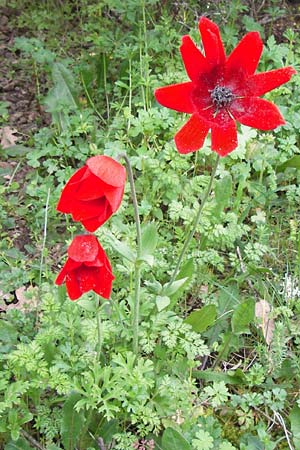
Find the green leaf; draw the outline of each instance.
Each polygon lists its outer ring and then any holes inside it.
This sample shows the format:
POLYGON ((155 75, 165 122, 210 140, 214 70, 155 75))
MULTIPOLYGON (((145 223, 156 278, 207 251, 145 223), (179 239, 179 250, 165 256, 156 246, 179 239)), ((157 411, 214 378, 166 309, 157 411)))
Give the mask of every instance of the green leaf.
POLYGON ((156 226, 154 223, 150 223, 142 227, 141 236, 141 252, 140 259, 146 262, 151 266, 153 265, 154 261, 153 253, 154 253, 157 243, 158 239, 158 235, 156 226))
POLYGON ((149 254, 153 254, 157 244, 158 239, 158 235, 156 226, 154 223, 150 223, 143 227, 142 226, 141 247, 141 251, 142 255, 149 254))
POLYGON ((186 278, 184 277, 191 279, 193 275, 195 267, 194 262, 195 261, 191 258, 186 261, 180 270, 178 276, 175 278, 177 279, 186 278))
POLYGON ((33 450, 33 449, 24 438, 20 438, 16 441, 10 441, 4 448, 4 450, 33 450))
POLYGON ((5 353, 10 350, 13 346, 17 344, 18 334, 18 333, 14 326, 10 323, 2 319, 3 320, 0 320, 0 354, 5 353))
POLYGON ((174 306, 177 300, 182 294, 184 290, 189 284, 192 278, 194 272, 194 268, 195 268, 193 259, 191 258, 185 262, 178 274, 175 281, 180 280, 185 278, 186 280, 179 289, 171 295, 171 302, 170 307, 174 306))
POLYGON ((255 311, 255 303, 253 299, 249 299, 238 305, 234 312, 232 316, 231 323, 232 331, 237 334, 249 332, 249 328, 248 327, 250 323, 254 321, 255 311))
POLYGON ((237 385, 241 385, 245 383, 246 379, 244 374, 242 370, 240 369, 235 370, 237 371, 227 371, 226 373, 213 371, 212 370, 198 371, 197 370, 193 371, 193 376, 198 379, 200 379, 211 382, 218 382, 222 381, 227 384, 237 385))
POLYGON ((79 103, 77 96, 78 91, 75 86, 74 78, 72 72, 68 69, 61 63, 57 62, 53 64, 52 73, 52 77, 54 84, 59 89, 62 100, 67 100, 67 103, 72 106, 77 107, 79 103))
POLYGON ((178 432, 175 429, 171 428, 167 428, 164 432, 162 438, 162 450, 192 450, 192 448, 186 439, 178 432))
POLYGON ((113 249, 122 256, 126 259, 133 263, 135 262, 136 258, 134 253, 127 245, 120 241, 116 238, 114 236, 110 235, 109 237, 108 235, 109 243, 113 249))
POLYGON ((11 157, 20 157, 24 156, 29 152, 33 150, 31 147, 27 147, 23 145, 19 145, 17 144, 4 149, 5 154, 11 157))
POLYGON ((215 184, 215 200, 217 204, 216 211, 219 213, 227 206, 230 200, 232 193, 232 179, 230 175, 227 175, 224 177, 215 184))
POLYGON ((156 305, 159 312, 166 308, 170 303, 170 298, 167 296, 157 296, 156 299, 156 305))
POLYGON ((291 431, 293 435, 293 439, 295 447, 296 448, 300 448, 300 410, 299 406, 295 405, 294 406, 289 414, 289 418, 291 425, 291 431))
POLYGON ((76 447, 76 443, 82 429, 84 425, 84 417, 83 412, 77 412, 74 407, 81 397, 79 393, 72 392, 63 406, 62 413, 61 434, 64 447, 67 450, 74 450, 76 447))
POLYGON ((74 78, 70 70, 65 67, 62 63, 53 63, 52 76, 54 86, 48 93, 44 101, 46 107, 46 111, 51 113, 53 121, 59 126, 61 130, 66 130, 69 125, 69 120, 67 112, 65 112, 65 108, 78 109, 79 103, 77 96, 78 89, 75 84, 74 78))
MULTIPOLYGON (((117 419, 113 419, 109 421, 104 421, 104 422, 98 430, 97 428, 97 433, 96 437, 101 437, 106 445, 110 444, 113 438, 114 434, 116 434, 119 430, 119 425, 117 419)), ((101 423, 103 420, 102 418, 101 423)))
POLYGON ((163 286, 161 294, 164 296, 171 296, 177 292, 180 288, 184 286, 184 285, 188 279, 187 277, 184 278, 176 280, 172 283, 169 285, 168 283, 163 286))
POLYGON ((149 254, 150 255, 141 255, 138 260, 141 261, 146 262, 151 268, 154 264, 154 256, 149 254))
POLYGON ((300 169, 300 155, 295 155, 290 159, 276 168, 277 173, 278 172, 282 172, 287 168, 293 168, 300 169))
POLYGON ((77 303, 77 305, 78 305, 85 310, 90 312, 94 312, 97 311, 98 307, 98 303, 96 299, 96 298, 89 299, 85 298, 81 298, 77 303))
POLYGON ((193 329, 193 331, 201 333, 201 332, 205 331, 208 327, 214 323, 217 314, 217 310, 215 305, 207 305, 199 309, 194 311, 186 318, 184 322, 191 325, 193 329))

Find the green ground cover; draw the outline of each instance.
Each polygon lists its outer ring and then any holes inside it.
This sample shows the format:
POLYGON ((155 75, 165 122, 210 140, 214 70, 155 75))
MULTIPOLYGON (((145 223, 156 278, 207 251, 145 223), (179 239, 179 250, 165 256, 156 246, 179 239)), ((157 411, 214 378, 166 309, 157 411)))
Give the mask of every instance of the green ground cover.
POLYGON ((172 138, 185 121, 184 115, 158 105, 153 93, 158 86, 187 81, 179 51, 181 36, 187 33, 200 45, 197 23, 203 13, 219 25, 228 55, 246 31, 259 31, 265 44, 258 71, 266 71, 290 65, 299 70, 300 52, 296 5, 277 0, 262 2, 249 1, 177 2, 150 0, 9 1, 0 4, 7 21, 3 21, 9 50, 3 63, 8 83, 28 77, 28 92, 37 104, 34 130, 11 120, 21 106, 6 96, 0 103, 0 129, 6 129, 6 140, 2 140, 0 172, 0 314, 0 449, 155 450, 267 450, 300 449, 300 328, 300 229, 298 225, 300 196, 300 80, 298 75, 264 97, 279 106, 287 124, 267 133, 240 125, 238 148, 220 161, 212 191, 176 281, 169 283, 186 235, 194 220, 199 199, 203 198, 216 158, 208 140, 200 151, 186 155, 178 154, 172 138), (138 358, 133 349, 132 317, 135 289, 136 228, 128 181, 120 210, 96 232, 111 261, 115 278, 111 300, 99 303, 95 295, 89 292, 73 303, 67 298, 65 288, 53 283, 66 258, 66 249, 75 235, 83 232, 81 226, 55 210, 62 188, 70 177, 91 156, 102 154, 115 158, 126 152, 133 169, 145 248, 142 272, 138 358))

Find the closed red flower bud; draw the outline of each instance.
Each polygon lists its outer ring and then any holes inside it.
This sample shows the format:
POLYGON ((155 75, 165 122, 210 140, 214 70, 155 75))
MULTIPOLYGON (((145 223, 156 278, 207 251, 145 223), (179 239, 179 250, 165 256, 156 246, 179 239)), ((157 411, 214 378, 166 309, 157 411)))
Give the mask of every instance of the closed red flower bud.
POLYGON ((79 235, 74 238, 68 249, 68 258, 64 266, 58 275, 55 282, 58 286, 65 282, 68 294, 71 300, 76 300, 84 293, 92 290, 104 298, 109 299, 112 287, 113 276, 111 266, 106 254, 97 239, 94 235, 79 235))
POLYGON ((122 200, 126 178, 126 170, 122 165, 110 157, 102 155, 98 155, 88 159, 84 167, 78 170, 69 180, 63 190, 57 206, 57 210, 64 213, 71 213, 74 221, 79 221, 88 231, 93 232, 105 222, 109 219, 112 214, 118 209, 122 200))

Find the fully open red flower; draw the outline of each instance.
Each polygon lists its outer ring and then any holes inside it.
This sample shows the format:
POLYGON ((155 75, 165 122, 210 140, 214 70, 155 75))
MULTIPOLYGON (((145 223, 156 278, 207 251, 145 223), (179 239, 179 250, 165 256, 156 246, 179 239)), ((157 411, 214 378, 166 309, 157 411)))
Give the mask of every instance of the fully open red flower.
POLYGON ((190 118, 175 136, 175 142, 179 153, 188 153, 197 150, 202 147, 209 130, 211 130, 211 148, 223 157, 236 148, 238 144, 236 122, 263 130, 270 130, 285 123, 277 107, 272 103, 259 97, 288 81, 296 71, 291 67, 255 74, 256 69, 262 52, 263 45, 258 32, 249 32, 243 38, 228 57, 226 57, 218 26, 207 18, 202 17, 199 22, 199 28, 202 39, 205 57, 189 36, 183 36, 182 43, 180 50, 187 74, 191 81, 159 88, 155 92, 156 99, 162 105, 180 112, 192 114, 190 118))
POLYGON ((74 238, 68 249, 68 258, 64 266, 58 275, 55 282, 58 286, 65 282, 68 294, 71 300, 76 300, 84 293, 92 290, 103 297, 109 299, 112 287, 112 282, 114 278, 110 263, 105 252, 94 235, 79 235, 74 238))
POLYGON ((126 177, 126 172, 124 167, 119 163, 110 157, 102 155, 98 155, 88 159, 84 167, 78 170, 69 180, 63 190, 57 206, 57 210, 64 213, 71 213, 74 221, 79 221, 88 231, 93 232, 107 220, 119 207, 123 196, 126 177))

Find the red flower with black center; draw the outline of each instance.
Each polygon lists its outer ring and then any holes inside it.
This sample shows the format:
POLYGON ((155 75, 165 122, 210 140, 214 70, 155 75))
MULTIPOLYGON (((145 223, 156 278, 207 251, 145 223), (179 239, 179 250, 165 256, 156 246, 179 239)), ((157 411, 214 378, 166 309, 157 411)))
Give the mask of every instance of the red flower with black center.
POLYGON ((113 276, 111 266, 106 254, 97 239, 94 235, 89 234, 87 235, 80 235, 75 237, 68 249, 68 259, 58 275, 55 282, 58 286, 65 282, 68 294, 71 300, 76 300, 84 293, 92 290, 104 298, 109 299, 112 287, 113 276))
POLYGON ((187 74, 191 81, 159 88, 155 92, 156 99, 162 105, 180 112, 192 114, 187 123, 179 130, 175 136, 176 147, 180 153, 187 153, 195 151, 201 148, 208 133, 211 129, 211 148, 221 156, 225 156, 238 146, 236 122, 262 130, 272 130, 285 122, 278 108, 272 103, 261 98, 261 96, 288 81, 296 71, 292 67, 288 67, 261 73, 255 73, 263 48, 262 42, 258 32, 250 32, 245 35, 228 57, 226 57, 218 26, 207 18, 202 17, 199 22, 199 28, 202 39, 205 57, 189 36, 183 36, 180 49, 187 74))
POLYGON ((105 222, 109 219, 112 214, 118 209, 122 200, 126 178, 126 170, 122 165, 110 157, 102 155, 98 155, 88 159, 84 167, 78 170, 69 180, 63 190, 57 206, 57 210, 64 213, 71 213, 74 221, 79 221, 88 231, 93 232, 105 222))

